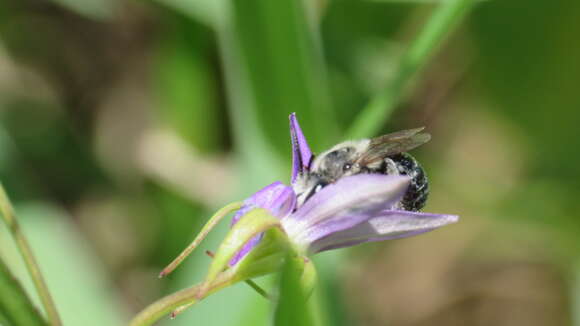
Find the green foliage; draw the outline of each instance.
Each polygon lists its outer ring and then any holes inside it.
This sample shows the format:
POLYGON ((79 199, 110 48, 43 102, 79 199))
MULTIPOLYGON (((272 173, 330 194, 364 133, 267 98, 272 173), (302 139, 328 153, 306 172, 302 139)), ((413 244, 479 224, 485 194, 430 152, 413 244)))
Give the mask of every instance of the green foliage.
POLYGON ((254 102, 253 108, 264 136, 280 155, 290 152, 288 138, 278 131, 288 129, 287 112, 296 112, 301 118, 302 127, 312 140, 315 149, 330 145, 336 134, 333 114, 330 108, 324 70, 324 64, 318 39, 317 28, 314 24, 314 17, 308 17, 304 2, 288 0, 274 1, 250 0, 234 0, 232 4, 233 16, 232 20, 234 41, 240 50, 241 73, 246 75, 250 93, 254 102))
MULTIPOLYGON (((65 213, 56 208, 43 204, 31 204, 24 206, 18 206, 17 211, 23 231, 29 240, 32 250, 37 258, 40 269, 46 279, 47 286, 53 298, 64 325, 121 325, 126 317, 126 313, 120 304, 121 300, 119 294, 112 291, 113 285, 102 264, 85 240, 79 236, 77 227, 70 220, 65 213)), ((2 241, 0 246, 7 255, 6 262, 13 268, 13 273, 21 279, 24 287, 36 306, 40 304, 35 290, 16 252, 14 245, 10 243, 7 232, 3 231, 1 237, 2 241)))
POLYGON ((200 151, 205 152, 215 151, 223 146, 223 135, 221 129, 217 79, 211 66, 211 56, 215 50, 210 35, 210 30, 206 27, 181 15, 169 13, 165 19, 167 21, 156 59, 156 76, 157 84, 155 88, 159 95, 160 102, 158 106, 160 116, 164 118, 171 127, 200 151))
MULTIPOLYGON (((461 297, 460 289, 478 278, 465 270, 499 269, 518 261, 507 254, 514 248, 544 248, 523 258, 539 262, 576 286, 538 298, 532 296, 550 286, 540 277, 529 300, 510 308, 533 315, 529 302, 550 303, 546 298, 563 298, 560 306, 577 305, 580 295, 577 286, 580 177, 579 108, 580 44, 578 40, 580 6, 578 1, 419 1, 164 0, 146 1, 57 0, 44 2, 9 0, 0 2, 0 178, 13 196, 25 233, 38 259, 65 325, 123 325, 131 315, 157 299, 203 280, 212 261, 203 252, 217 249, 229 230, 227 221, 218 226, 172 276, 158 281, 157 274, 193 237, 224 198, 199 199, 164 175, 195 169, 201 177, 190 186, 232 196, 229 201, 239 201, 274 180, 288 181, 290 160, 287 114, 296 111, 315 153, 345 138, 358 138, 425 124, 434 139, 419 154, 432 182, 430 206, 442 211, 461 214, 463 222, 426 248, 410 239, 396 242, 391 251, 402 255, 432 250, 445 257, 438 261, 403 258, 394 269, 389 259, 375 259, 374 250, 323 254, 317 258, 319 286, 307 305, 294 262, 290 259, 277 280, 257 279, 270 293, 280 292, 279 304, 273 305, 240 283, 196 304, 195 308, 162 325, 185 325, 355 325, 361 320, 387 324, 386 312, 372 314, 372 308, 394 296, 399 302, 407 291, 393 287, 378 293, 400 269, 413 291, 428 291, 434 303, 420 296, 413 298, 432 313, 421 322, 444 325, 437 318, 465 308, 454 302, 480 302, 474 297, 461 297), (420 288, 426 283, 444 287, 447 281, 457 284, 453 303, 434 287, 420 288), (154 145, 159 151, 144 152, 159 129, 174 137, 154 145), (488 224, 504 232, 485 232, 486 255, 474 249, 488 224), (384 278, 369 286, 365 277, 386 267, 384 278), (422 278, 446 270, 443 283, 422 278), (475 2, 469 18, 458 24, 475 2)), ((34 324, 18 318, 38 318, 32 307, 40 303, 6 228, 0 226, 0 255, 31 298, 32 306, 6 273, 0 279, 0 324, 34 324), (26 310, 26 314, 8 308, 7 303, 26 310)), ((253 276, 265 272, 244 265, 253 276)), ((271 248, 264 247, 253 255, 266 255, 271 248)), ((221 257, 220 272, 228 259, 221 257)))
POLYGON ((13 325, 18 325, 43 326, 48 324, 46 322, 41 316, 28 297, 21 286, 8 269, 4 262, 0 260, 0 293, 3 293, 0 297, 0 310, 5 319, 5 323, 1 324, 6 326, 13 325))
POLYGON ((408 85, 426 63, 429 58, 452 29, 465 14, 471 4, 472 0, 450 0, 442 3, 434 12, 429 20, 398 65, 392 83, 386 87, 384 91, 375 96, 353 123, 346 136, 353 139, 368 137, 376 134, 388 119, 407 91, 408 85))

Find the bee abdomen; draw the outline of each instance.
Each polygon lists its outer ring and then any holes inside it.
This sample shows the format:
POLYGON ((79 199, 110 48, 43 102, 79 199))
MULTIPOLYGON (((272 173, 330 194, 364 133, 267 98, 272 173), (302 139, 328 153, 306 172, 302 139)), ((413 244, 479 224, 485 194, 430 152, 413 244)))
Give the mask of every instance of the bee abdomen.
POLYGON ((410 185, 401 202, 401 205, 404 210, 414 211, 418 211, 424 207, 428 197, 429 189, 427 176, 419 163, 410 155, 406 153, 403 153, 388 157, 394 161, 400 174, 402 175, 406 175, 412 178, 410 185))

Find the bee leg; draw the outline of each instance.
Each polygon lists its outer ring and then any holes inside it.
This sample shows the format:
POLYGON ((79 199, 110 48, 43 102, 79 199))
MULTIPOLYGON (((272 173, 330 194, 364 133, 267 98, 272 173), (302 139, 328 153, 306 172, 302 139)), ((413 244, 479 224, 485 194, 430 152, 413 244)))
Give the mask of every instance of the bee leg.
POLYGON ((397 165, 393 160, 389 158, 385 158, 384 160, 385 164, 385 174, 390 175, 400 175, 397 165))

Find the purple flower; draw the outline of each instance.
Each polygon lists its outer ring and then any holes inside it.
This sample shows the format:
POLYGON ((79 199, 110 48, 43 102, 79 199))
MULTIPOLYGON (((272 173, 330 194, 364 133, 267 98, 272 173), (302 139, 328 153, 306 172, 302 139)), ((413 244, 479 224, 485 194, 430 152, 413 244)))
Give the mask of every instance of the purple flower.
MULTIPOLYGON (((411 181, 410 177, 368 173, 343 177, 319 190, 298 207, 296 194, 292 187, 276 182, 267 186, 247 199, 232 220, 232 226, 249 211, 255 208, 263 208, 279 219, 283 229, 296 248, 307 254, 312 254, 327 250, 351 246, 366 242, 395 239, 417 235, 457 221, 458 216, 415 212, 398 209, 399 205, 411 181)), ((313 157, 312 153, 297 121, 294 113, 290 117, 290 126, 293 154, 293 165, 291 181, 293 185, 301 174, 309 173, 313 157)), ((262 234, 251 239, 234 257, 229 263, 232 267, 260 242, 262 234)))
MULTIPOLYGON (((327 250, 351 246, 366 242, 387 240, 417 235, 457 221, 458 216, 415 212, 401 209, 408 198, 407 192, 413 178, 401 174, 409 170, 400 170, 387 154, 392 143, 374 143, 370 140, 341 143, 315 159, 302 132, 294 114, 290 118, 293 159, 291 187, 279 182, 272 183, 254 194, 242 203, 236 202, 226 205, 215 213, 203 227, 191 244, 160 273, 160 277, 169 274, 193 251, 220 220, 231 212, 237 210, 232 222, 232 227, 214 254, 205 281, 193 287, 180 291, 179 296, 172 295, 169 300, 178 300, 181 305, 173 312, 173 316, 212 293, 233 284, 277 271, 288 256, 303 268, 299 282, 305 293, 311 293, 316 282, 316 271, 310 260, 305 256, 327 250), (356 160, 344 159, 346 154, 358 154, 357 147, 363 152, 356 160), (386 171, 387 175, 371 171, 386 171), (374 146, 373 151, 367 150, 369 145, 374 146), (386 166, 384 170, 376 167, 386 166), (321 167, 321 162, 327 164, 321 167)), ((413 129, 382 136, 381 140, 389 139, 406 149, 415 147, 428 140, 428 135, 419 133, 422 129, 413 129)), ((418 187, 415 181, 413 191, 418 187)))

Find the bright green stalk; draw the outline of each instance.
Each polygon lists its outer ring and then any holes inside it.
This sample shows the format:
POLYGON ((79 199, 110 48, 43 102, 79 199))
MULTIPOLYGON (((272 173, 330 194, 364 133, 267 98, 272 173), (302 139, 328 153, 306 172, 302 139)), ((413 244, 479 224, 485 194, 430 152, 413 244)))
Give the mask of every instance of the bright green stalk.
POLYGON ((204 283, 199 284, 194 286, 177 292, 167 296, 151 304, 138 314, 134 318, 129 324, 129 326, 144 326, 151 325, 161 318, 169 314, 184 305, 188 306, 201 300, 206 296, 234 283, 238 281, 233 274, 223 273, 215 281, 210 288, 206 289, 206 292, 202 295, 200 291, 204 283))
POLYGON ((467 13, 473 2, 472 0, 442 0, 440 5, 434 12, 419 35, 411 45, 398 67, 395 77, 391 84, 386 87, 383 92, 376 95, 358 116, 349 130, 347 136, 354 139, 367 137, 375 135, 387 120, 404 95, 409 84, 425 65, 438 47, 455 26, 467 13))
POLYGON ((0 211, 2 218, 7 225, 9 230, 12 235, 25 263, 27 269, 35 286, 48 318, 50 325, 55 326, 59 326, 62 324, 56 308, 38 265, 35 259, 29 244, 22 231, 15 216, 13 208, 2 185, 0 183, 0 211))
MULTIPOLYGON (((266 299, 269 300, 271 299, 269 295, 266 290, 265 290, 252 280, 250 279, 249 279, 244 282, 248 285, 260 295, 266 299)), ((206 254, 211 258, 214 258, 214 253, 206 250, 206 254)))
MULTIPOLYGON (((0 260, 0 309, 7 320, 6 323, 10 322, 10 324, 16 325, 47 326, 46 322, 34 306, 19 283, 10 272, 8 268, 2 260, 0 260)), ((3 325, 1 319, 0 324, 3 325)))
POLYGON ((278 299, 274 308, 274 326, 291 326, 295 325, 308 326, 312 326, 316 325, 311 307, 308 302, 309 298, 314 286, 316 272, 310 260, 302 256, 294 256, 289 252, 281 269, 279 284, 279 288, 278 299))

